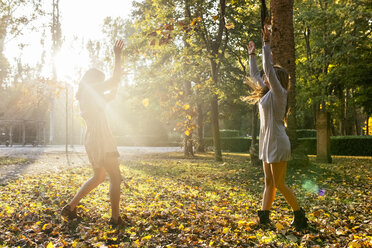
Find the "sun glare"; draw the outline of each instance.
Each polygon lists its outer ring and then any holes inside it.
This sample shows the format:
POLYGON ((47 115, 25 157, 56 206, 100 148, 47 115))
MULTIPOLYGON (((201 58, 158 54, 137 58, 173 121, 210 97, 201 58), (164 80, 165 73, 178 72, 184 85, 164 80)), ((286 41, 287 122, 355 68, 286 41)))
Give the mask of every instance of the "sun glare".
POLYGON ((83 72, 89 64, 89 56, 83 53, 78 53, 75 51, 68 49, 61 49, 54 58, 57 76, 57 80, 72 84, 74 82, 79 80, 83 72))

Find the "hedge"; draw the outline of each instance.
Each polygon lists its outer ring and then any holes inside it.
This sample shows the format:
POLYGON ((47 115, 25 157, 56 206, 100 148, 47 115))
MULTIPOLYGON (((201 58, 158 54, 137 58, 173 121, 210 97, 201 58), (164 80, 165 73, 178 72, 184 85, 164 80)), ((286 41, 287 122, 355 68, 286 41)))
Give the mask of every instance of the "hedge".
POLYGON ((222 129, 221 129, 220 132, 220 137, 239 137, 240 135, 239 130, 222 129))
POLYGON ((297 137, 299 138, 316 137, 316 130, 314 129, 299 129, 297 130, 296 131, 297 137))
MULTIPOLYGON (((334 155, 361 156, 372 156, 372 136, 331 136, 331 154, 334 155)), ((251 142, 251 138, 245 137, 221 137, 221 148, 223 151, 238 152, 248 152, 251 142)), ((299 145, 307 154, 316 155, 316 138, 312 137, 307 138, 298 138, 299 145)), ((206 146, 213 146, 213 138, 205 138, 204 141, 206 146)))
MULTIPOLYGON (((223 151, 236 152, 245 152, 249 151, 250 146, 251 142, 251 138, 247 137, 222 137, 220 138, 221 144, 221 148, 223 151)), ((209 137, 208 137, 204 139, 204 142, 205 146, 213 146, 213 138, 209 137)))

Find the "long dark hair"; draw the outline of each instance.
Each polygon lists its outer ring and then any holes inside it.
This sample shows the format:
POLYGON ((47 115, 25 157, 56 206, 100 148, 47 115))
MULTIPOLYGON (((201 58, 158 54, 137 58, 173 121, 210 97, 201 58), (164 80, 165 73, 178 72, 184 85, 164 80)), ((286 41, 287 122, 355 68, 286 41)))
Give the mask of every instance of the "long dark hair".
POLYGON ((80 99, 82 95, 86 90, 87 86, 90 84, 96 83, 103 82, 105 78, 105 74, 101 71, 97 69, 93 68, 91 68, 85 73, 81 80, 79 84, 79 88, 76 94, 76 99, 80 100, 80 99))

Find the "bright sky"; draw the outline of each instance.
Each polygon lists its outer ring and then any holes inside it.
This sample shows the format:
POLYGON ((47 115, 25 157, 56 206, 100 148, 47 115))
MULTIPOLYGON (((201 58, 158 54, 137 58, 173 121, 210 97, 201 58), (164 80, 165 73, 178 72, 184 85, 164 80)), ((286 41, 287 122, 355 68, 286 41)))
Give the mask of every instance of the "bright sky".
MULTIPOLYGON (((77 67, 86 69, 88 61, 88 56, 86 51, 82 51, 84 44, 90 39, 96 40, 102 38, 102 26, 104 18, 108 16, 115 18, 120 17, 124 19, 128 18, 130 14, 132 0, 61 0, 59 3, 61 27, 62 28, 63 46, 60 54, 57 59, 60 80, 77 80, 73 74, 77 67)), ((42 48, 40 41, 42 35, 39 31, 24 32, 24 36, 17 39, 10 40, 5 47, 5 55, 11 64, 14 64, 17 58, 21 58, 23 63, 34 65, 41 59, 42 48), (18 45, 21 41, 28 44, 21 53, 18 45)), ((45 41, 45 46, 48 53, 51 47, 50 34, 50 28, 46 28, 46 32, 49 32, 45 41)), ((46 10, 51 12, 52 6, 52 1, 48 0, 44 0, 46 10)), ((43 22, 51 22, 51 16, 49 19, 43 18, 43 22)), ((44 25, 50 23, 43 23, 44 25)))

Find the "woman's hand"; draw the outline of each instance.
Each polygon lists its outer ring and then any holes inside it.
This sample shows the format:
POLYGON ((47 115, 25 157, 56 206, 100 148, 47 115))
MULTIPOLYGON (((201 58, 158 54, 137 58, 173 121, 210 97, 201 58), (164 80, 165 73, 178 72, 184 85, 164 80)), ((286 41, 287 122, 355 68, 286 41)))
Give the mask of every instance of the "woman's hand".
POLYGON ((123 40, 117 40, 115 43, 114 48, 114 52, 115 56, 118 56, 116 57, 120 56, 123 49, 124 44, 123 40))
POLYGON ((255 53, 255 43, 253 41, 249 41, 248 47, 248 51, 249 55, 254 55, 255 53))
POLYGON ((263 31, 262 29, 263 38, 264 42, 270 42, 271 30, 272 29, 269 29, 268 25, 265 25, 263 31))

